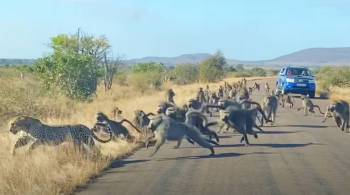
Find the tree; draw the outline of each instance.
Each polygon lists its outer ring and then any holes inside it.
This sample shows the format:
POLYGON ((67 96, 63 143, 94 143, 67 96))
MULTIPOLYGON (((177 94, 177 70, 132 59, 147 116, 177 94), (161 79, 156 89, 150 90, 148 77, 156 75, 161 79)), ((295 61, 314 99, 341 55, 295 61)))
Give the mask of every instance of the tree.
POLYGON ((194 64, 188 63, 184 63, 176 66, 175 67, 173 71, 173 75, 176 77, 175 82, 180 85, 183 85, 192 83, 197 81, 198 79, 198 68, 194 64))
POLYGON ((98 67, 105 54, 110 47, 107 38, 103 36, 96 38, 92 35, 88 35, 81 32, 79 28, 77 33, 69 35, 61 34, 55 37, 51 38, 51 42, 48 46, 53 50, 53 53, 40 59, 35 63, 34 68, 35 72, 44 83, 47 88, 56 88, 70 98, 75 99, 86 99, 96 92, 99 74, 98 73, 99 67, 98 67))
POLYGON ((225 71, 223 70, 227 67, 227 63, 226 60, 221 51, 218 51, 212 56, 202 61, 199 66, 199 78, 201 81, 208 82, 214 82, 220 80, 222 80, 225 75, 225 71))
POLYGON ((118 55, 116 58, 112 58, 108 59, 107 54, 108 53, 104 53, 104 60, 103 64, 104 70, 104 81, 105 91, 107 91, 111 89, 113 81, 114 76, 118 71, 121 68, 125 65, 123 61, 124 55, 122 56, 118 55))
POLYGON ((253 75, 253 76, 257 76, 261 77, 266 76, 266 71, 263 69, 259 67, 254 67, 251 71, 253 75))
POLYGON ((147 63, 139 63, 132 68, 132 73, 133 73, 131 77, 132 78, 131 82, 136 89, 137 90, 142 92, 143 93, 150 88, 160 89, 162 82, 163 75, 165 68, 164 69, 164 64, 160 63, 151 62, 147 63))

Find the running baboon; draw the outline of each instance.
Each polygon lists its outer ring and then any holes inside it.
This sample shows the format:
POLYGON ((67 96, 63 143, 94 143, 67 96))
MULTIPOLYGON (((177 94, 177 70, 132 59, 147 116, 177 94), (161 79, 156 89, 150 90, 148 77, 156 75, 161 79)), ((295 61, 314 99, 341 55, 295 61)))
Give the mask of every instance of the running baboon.
POLYGON ((165 93, 165 101, 168 102, 174 103, 173 96, 174 98, 175 94, 172 89, 168 89, 165 93))
MULTIPOLYGON (((198 128, 203 135, 205 135, 209 136, 209 140, 213 139, 212 138, 212 135, 216 140, 218 143, 219 141, 219 139, 217 135, 214 131, 212 131, 204 127, 207 125, 207 121, 208 121, 207 117, 203 115, 200 111, 193 110, 186 112, 186 113, 189 117, 188 121, 185 121, 185 122, 198 128)), ((176 111, 174 107, 168 107, 166 111, 166 115, 176 120, 176 111)), ((210 140, 210 143, 212 143, 216 145, 219 145, 215 142, 211 142, 210 140)), ((193 145, 193 142, 189 142, 192 143, 193 145)))
POLYGON ((280 101, 279 105, 283 105, 281 106, 284 107, 284 104, 287 103, 288 103, 290 108, 292 108, 294 106, 294 102, 293 104, 294 100, 293 95, 291 93, 285 94, 281 94, 281 93, 277 95, 279 97, 280 101))
POLYGON ((320 113, 323 114, 324 114, 321 110, 319 106, 318 105, 314 105, 310 99, 306 96, 305 95, 301 95, 301 98, 303 107, 301 107, 297 109, 298 111, 303 108, 304 108, 304 116, 307 116, 308 115, 308 111, 312 113, 313 113, 314 117, 315 115, 314 106, 318 108, 320 113))
POLYGON ((263 110, 268 119, 270 119, 270 117, 272 117, 272 121, 271 124, 272 126, 275 122, 275 119, 278 105, 278 101, 277 96, 273 95, 271 95, 263 98, 262 107, 263 110))
POLYGON ((324 120, 321 122, 324 123, 327 119, 329 114, 331 114, 332 117, 336 123, 338 127, 343 132, 346 124, 346 130, 349 131, 349 105, 346 101, 340 100, 338 101, 334 101, 330 103, 331 104, 327 106, 326 111, 324 116, 324 120))
POLYGON ((253 89, 255 90, 256 89, 260 91, 260 84, 258 84, 255 82, 253 89))
MULTIPOLYGON (((154 131, 156 137, 152 139, 147 139, 145 144, 147 149, 150 141, 156 141, 155 150, 148 156, 150 157, 154 156, 159 149, 165 142, 166 140, 171 141, 177 141, 179 147, 184 136, 186 136, 204 148, 208 148, 211 152, 210 156, 215 154, 213 147, 208 142, 202 135, 198 129, 194 126, 187 123, 182 123, 178 122, 162 113, 154 118, 150 118, 151 120, 148 126, 150 130, 154 131)), ((190 120, 189 119, 189 115, 186 115, 186 121, 190 120)))
MULTIPOLYGON (((268 120, 263 112, 259 103, 251 101, 248 101, 251 103, 256 105, 258 105, 249 109, 237 109, 233 107, 231 110, 225 111, 226 112, 226 116, 224 116, 221 120, 224 124, 228 124, 231 127, 235 129, 240 133, 244 135, 243 136, 240 142, 244 141, 245 139, 245 145, 248 146, 250 145, 249 141, 247 137, 247 133, 255 136, 253 137, 257 138, 257 134, 254 132, 253 127, 257 127, 258 129, 262 131, 263 130, 255 125, 255 124, 253 115, 259 110, 267 121, 271 122, 272 121, 268 120)), ((207 127, 217 124, 220 124, 220 122, 212 122, 208 124, 207 123, 207 127)), ((220 128, 221 129, 224 125, 222 124, 220 128)))
POLYGON ((104 123, 108 124, 111 128, 113 135, 113 137, 114 139, 122 134, 125 138, 133 138, 130 134, 127 128, 122 125, 123 122, 127 122, 128 123, 139 133, 141 133, 142 132, 129 121, 130 120, 124 119, 119 122, 114 121, 109 119, 104 113, 100 112, 96 114, 96 118, 97 122, 104 123))

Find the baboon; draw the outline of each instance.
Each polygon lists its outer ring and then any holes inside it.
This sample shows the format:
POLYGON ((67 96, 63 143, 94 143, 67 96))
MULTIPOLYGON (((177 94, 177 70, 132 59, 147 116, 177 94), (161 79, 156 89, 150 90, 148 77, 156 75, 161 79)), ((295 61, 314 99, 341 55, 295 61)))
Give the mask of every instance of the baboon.
POLYGON ((346 126, 346 130, 349 131, 349 105, 346 101, 340 100, 338 101, 334 101, 330 103, 331 104, 327 106, 326 111, 324 116, 324 120, 321 122, 324 123, 327 119, 329 114, 331 114, 332 117, 336 123, 338 127, 341 131, 344 131, 345 129, 345 124, 346 126))
MULTIPOLYGON (((171 141, 177 141, 179 146, 184 136, 186 136, 204 148, 208 148, 211 152, 210 156, 215 154, 213 147, 203 137, 199 130, 194 126, 187 123, 182 123, 178 122, 162 113, 156 117, 152 118, 148 126, 150 130, 154 131, 156 137, 152 139, 147 139, 145 144, 147 149, 150 141, 156 141, 155 150, 148 156, 150 157, 154 156, 159 149, 165 142, 166 140, 171 141)), ((189 114, 186 115, 186 121, 190 120, 189 119, 189 114)))
POLYGON ((253 88, 252 87, 248 87, 249 94, 252 95, 252 92, 253 88))
POLYGON ((273 95, 271 95, 264 98, 263 99, 263 104, 262 108, 264 112, 268 119, 270 119, 270 117, 272 117, 272 121, 271 124, 272 126, 275 122, 275 119, 278 105, 278 101, 277 96, 273 95))
MULTIPOLYGON (((185 113, 189 116, 189 117, 188 121, 185 121, 185 122, 198 128, 203 135, 205 135, 209 136, 209 140, 213 139, 212 138, 212 135, 216 140, 218 142, 219 142, 219 138, 215 132, 210 130, 207 128, 204 127, 207 125, 208 121, 207 117, 203 115, 200 111, 192 110, 185 113)), ((168 107, 166 111, 166 115, 176 120, 176 111, 174 107, 168 107)), ((210 143, 212 143, 216 145, 219 145, 215 142, 210 141, 210 143)), ((190 142, 190 143, 194 144, 191 142, 190 142)))
POLYGON ((199 91, 198 91, 196 99, 201 103, 205 103, 206 101, 205 95, 202 88, 199 88, 199 91))
POLYGON ((123 122, 127 122, 128 123, 139 133, 141 133, 142 132, 129 121, 130 120, 124 119, 119 122, 114 121, 109 119, 104 113, 100 112, 96 114, 96 118, 97 122, 101 123, 105 123, 109 125, 111 128, 113 135, 113 137, 114 139, 122 134, 125 138, 129 139, 129 138, 133 139, 134 137, 130 135, 130 134, 127 128, 122 125, 123 122))
POLYGON ((270 88, 268 84, 269 83, 265 83, 265 88, 266 94, 269 94, 270 88))
POLYGON ((122 113, 122 110, 119 109, 119 107, 115 107, 112 111, 112 113, 114 120, 117 120, 122 113))
POLYGON ((280 94, 276 95, 280 98, 280 103, 278 104, 283 106, 281 107, 284 107, 284 104, 287 103, 288 103, 290 108, 292 108, 294 105, 294 99, 291 93, 287 93, 289 94, 280 94))
POLYGON ((143 131, 144 137, 146 140, 148 136, 148 134, 147 127, 150 121, 149 116, 153 116, 156 115, 151 112, 147 114, 143 112, 145 111, 139 110, 135 110, 134 112, 134 116, 132 121, 135 126, 142 131, 143 131))
POLYGON ((203 103, 195 99, 190 99, 188 102, 187 107, 190 109, 196 109, 196 110, 201 108, 202 104, 203 103))
POLYGON ((314 105, 310 99, 306 96, 305 95, 301 95, 301 98, 303 107, 301 107, 297 109, 298 111, 303 108, 304 108, 304 116, 307 116, 308 115, 308 111, 312 113, 313 113, 314 117, 315 115, 314 106, 318 108, 320 113, 323 114, 324 114, 321 110, 319 106, 318 105, 314 105))
MULTIPOLYGON (((260 104, 256 102, 250 101, 251 105, 252 104, 258 105, 249 109, 238 109, 234 108, 231 110, 227 110, 225 115, 221 120, 224 124, 228 124, 231 127, 235 129, 240 133, 243 135, 240 142, 244 141, 245 139, 245 145, 248 146, 250 145, 249 141, 247 137, 247 133, 255 136, 253 137, 257 138, 257 134, 254 132, 253 127, 257 127, 258 129, 262 131, 263 130, 255 125, 255 124, 253 115, 259 110, 267 121, 271 122, 271 121, 267 119, 264 113, 261 108, 260 104)), ((212 122, 208 124, 207 123, 207 127, 217 124, 221 123, 219 122, 212 122)), ((225 125, 222 124, 220 128, 221 128, 225 125)))
POLYGON ((255 82, 253 89, 255 90, 256 89, 260 91, 260 84, 258 84, 255 82))
POLYGON ((165 94, 165 101, 168 102, 174 103, 173 96, 174 98, 175 94, 172 89, 168 89, 165 94))
MULTIPOLYGON (((264 125, 263 124, 263 119, 265 119, 267 121, 271 122, 266 116, 262 110, 260 105, 257 103, 250 100, 242 100, 241 102, 233 101, 223 101, 223 104, 221 104, 226 106, 227 107, 221 106, 222 110, 220 110, 219 122, 220 127, 221 126, 217 132, 215 133, 220 133, 222 128, 225 126, 226 132, 228 131, 229 127, 228 125, 223 125, 222 120, 227 114, 233 111, 242 110, 242 104, 247 103, 257 105, 259 105, 252 108, 251 106, 248 108, 243 110, 253 110, 252 115, 251 114, 254 123, 254 127, 261 131, 263 131, 260 127, 255 124, 255 121, 257 117, 261 124, 260 126, 264 125), (260 120, 257 116, 259 110, 263 118, 260 120), (255 107, 260 107, 260 109, 254 111, 255 107)), ((213 122, 208 126, 212 126, 214 124, 218 124, 218 122, 213 122)))

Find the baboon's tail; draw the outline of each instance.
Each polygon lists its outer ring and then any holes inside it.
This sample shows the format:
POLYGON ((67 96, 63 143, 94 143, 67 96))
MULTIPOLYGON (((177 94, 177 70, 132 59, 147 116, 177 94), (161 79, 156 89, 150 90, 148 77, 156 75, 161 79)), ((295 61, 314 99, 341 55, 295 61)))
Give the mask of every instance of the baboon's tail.
POLYGON ((203 126, 206 126, 208 122, 208 121, 207 117, 203 114, 197 111, 187 111, 185 116, 186 118, 186 123, 187 123, 191 122, 189 120, 190 115, 196 115, 201 118, 203 119, 203 126))
POLYGON ((324 113, 323 113, 318 105, 315 105, 313 106, 318 108, 320 113, 324 115, 324 113))
POLYGON ((141 131, 136 127, 128 120, 126 119, 124 119, 120 121, 120 124, 124 123, 122 122, 127 122, 128 123, 139 133, 141 133, 141 131))

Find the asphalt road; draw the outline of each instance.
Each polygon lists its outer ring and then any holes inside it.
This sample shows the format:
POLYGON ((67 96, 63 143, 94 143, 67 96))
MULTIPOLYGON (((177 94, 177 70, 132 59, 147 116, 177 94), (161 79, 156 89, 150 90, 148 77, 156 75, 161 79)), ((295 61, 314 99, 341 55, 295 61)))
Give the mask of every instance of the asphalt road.
MULTIPOLYGON (((197 194, 206 195, 218 194, 223 195, 276 195, 280 194, 287 195, 322 195, 326 194, 343 195, 350 194, 350 147, 350 134, 338 130, 331 118, 322 124, 322 116, 317 110, 315 115, 303 116, 302 110, 298 112, 297 107, 301 106, 301 98, 295 98, 296 103, 293 108, 279 106, 275 124, 262 127, 264 131, 258 134, 258 140, 249 135, 251 146, 247 147, 239 143, 241 137, 230 130, 227 134, 220 134, 220 146, 215 146, 216 156, 208 157, 209 150, 196 146, 192 146, 185 139, 179 149, 172 149, 176 142, 168 142, 161 148, 155 156, 151 158, 146 157, 153 151, 153 146, 148 149, 143 148, 124 161, 112 163, 111 168, 105 175, 99 178, 85 189, 75 193, 81 195, 193 195, 197 194)), ((314 104, 319 105, 323 112, 329 100, 313 99, 314 104)), ((253 91, 252 99, 260 102, 264 91, 253 91)), ((275 79, 257 81, 262 87, 267 81, 273 89, 275 85, 275 79)))

